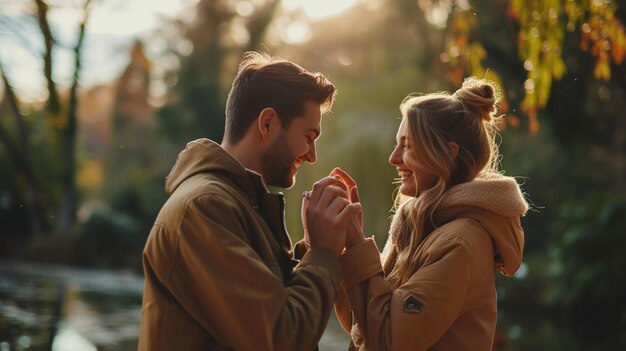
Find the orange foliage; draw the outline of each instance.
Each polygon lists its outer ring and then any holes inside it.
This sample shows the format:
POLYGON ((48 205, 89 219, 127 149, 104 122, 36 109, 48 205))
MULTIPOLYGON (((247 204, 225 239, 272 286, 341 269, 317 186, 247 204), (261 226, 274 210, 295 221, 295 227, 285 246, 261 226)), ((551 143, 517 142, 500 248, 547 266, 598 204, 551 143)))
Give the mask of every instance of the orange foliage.
MULTIPOLYGON (((545 107, 549 99, 553 80, 558 80, 566 73, 566 67, 561 55, 565 32, 579 30, 581 34, 580 49, 596 58, 593 74, 595 78, 606 81, 611 79, 611 64, 620 65, 626 56, 626 37, 624 26, 615 15, 617 7, 613 1, 596 1, 572 0, 556 1, 534 0, 509 0, 505 15, 519 24, 519 30, 517 44, 521 61, 527 71, 527 77, 524 88, 525 95, 519 109, 527 115, 529 132, 533 134, 540 130, 536 112, 545 107)), ((454 85, 460 85, 466 75, 480 76, 487 75, 503 87, 496 72, 486 70, 481 63, 488 54, 480 43, 471 40, 472 31, 476 25, 476 17, 472 9, 454 11, 452 17, 447 52, 451 69, 447 77, 454 85)), ((505 125, 520 126, 519 117, 508 119, 505 125)), ((505 98, 503 102, 502 112, 508 111, 508 103, 505 98)))

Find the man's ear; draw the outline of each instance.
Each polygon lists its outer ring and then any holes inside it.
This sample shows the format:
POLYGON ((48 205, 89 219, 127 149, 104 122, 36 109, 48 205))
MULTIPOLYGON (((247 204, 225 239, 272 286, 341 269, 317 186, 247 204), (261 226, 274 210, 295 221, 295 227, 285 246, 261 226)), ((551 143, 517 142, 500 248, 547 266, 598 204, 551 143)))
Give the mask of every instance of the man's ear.
POLYGON ((259 117, 257 121, 257 126, 260 134, 263 140, 270 138, 276 133, 278 132, 281 127, 277 112, 272 108, 267 107, 263 109, 259 114, 259 117))
POLYGON ((450 141, 448 141, 448 146, 450 150, 450 158, 453 163, 455 159, 458 154, 459 150, 459 146, 456 142, 450 141))

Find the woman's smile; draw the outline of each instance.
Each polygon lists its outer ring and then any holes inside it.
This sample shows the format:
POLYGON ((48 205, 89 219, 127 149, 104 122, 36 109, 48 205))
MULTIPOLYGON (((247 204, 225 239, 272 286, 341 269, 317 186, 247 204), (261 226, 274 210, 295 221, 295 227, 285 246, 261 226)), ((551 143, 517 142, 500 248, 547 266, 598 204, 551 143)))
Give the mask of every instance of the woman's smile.
POLYGON ((398 168, 397 171, 399 176, 401 177, 402 181, 404 181, 412 177, 413 176, 413 172, 412 171, 408 169, 404 169, 398 168))

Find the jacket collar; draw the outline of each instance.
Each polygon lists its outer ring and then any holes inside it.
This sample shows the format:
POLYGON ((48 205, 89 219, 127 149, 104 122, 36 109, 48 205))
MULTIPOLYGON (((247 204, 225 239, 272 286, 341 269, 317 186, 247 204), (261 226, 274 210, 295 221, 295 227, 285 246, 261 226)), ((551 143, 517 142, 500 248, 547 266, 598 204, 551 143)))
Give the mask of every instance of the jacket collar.
MULTIPOLYGON (((492 239, 495 251, 495 264, 503 275, 513 275, 521 263, 524 243, 524 232, 520 225, 519 217, 525 215, 528 209, 528 205, 519 186, 514 178, 498 175, 494 175, 488 178, 482 178, 457 185, 449 189, 434 213, 433 218, 435 227, 439 227, 458 218, 470 218, 476 220, 485 230, 492 239)), ((390 239, 384 252, 386 273, 394 263, 394 259, 388 260, 396 249, 396 238, 402 231, 403 226, 408 224, 408 211, 412 208, 405 203, 398 210, 393 218, 390 229, 390 239)))
POLYGON ((185 149, 180 153, 174 166, 166 179, 165 189, 169 196, 186 180, 195 175, 202 173, 209 173, 239 189, 241 193, 255 210, 259 212, 273 233, 279 233, 277 239, 286 250, 290 250, 291 244, 284 221, 284 195, 270 193, 260 174, 246 168, 218 144, 208 139, 198 139, 188 143, 185 149))
POLYGON ((250 202, 255 205, 257 201, 258 192, 268 192, 260 174, 247 169, 238 161, 218 144, 212 140, 203 138, 192 141, 187 144, 185 149, 181 151, 174 166, 166 178, 165 189, 168 195, 172 194, 184 181, 193 176, 200 173, 211 173, 237 186, 250 202))

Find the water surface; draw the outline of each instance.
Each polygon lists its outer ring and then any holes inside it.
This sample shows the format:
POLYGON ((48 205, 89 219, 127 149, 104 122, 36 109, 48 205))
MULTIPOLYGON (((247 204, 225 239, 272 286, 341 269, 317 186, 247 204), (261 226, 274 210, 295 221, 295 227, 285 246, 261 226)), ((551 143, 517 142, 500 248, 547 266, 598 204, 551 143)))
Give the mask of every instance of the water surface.
MULTIPOLYGON (((137 347, 143 287, 143 277, 134 273, 8 261, 0 261, 0 351, 18 350, 41 351, 45 350, 62 351, 136 351, 137 347)), ((319 345, 321 351, 347 350, 348 337, 341 329, 333 314, 319 345)))

